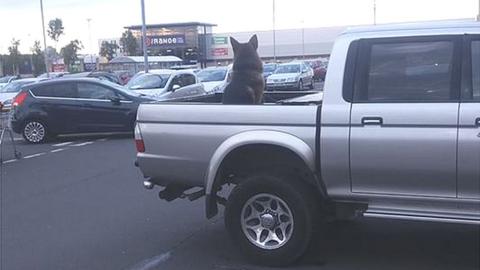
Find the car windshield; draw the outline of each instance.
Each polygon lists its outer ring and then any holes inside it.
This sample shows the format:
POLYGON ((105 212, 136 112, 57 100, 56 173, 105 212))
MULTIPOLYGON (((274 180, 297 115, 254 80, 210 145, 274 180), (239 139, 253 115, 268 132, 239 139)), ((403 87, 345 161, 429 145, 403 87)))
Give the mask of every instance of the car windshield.
POLYGON ((164 88, 170 76, 170 74, 158 74, 148 73, 146 74, 142 74, 138 76, 131 79, 126 86, 128 89, 132 90, 149 89, 160 88, 164 88))
POLYGON ((294 73, 299 73, 300 71, 300 66, 298 65, 280 65, 275 71, 276 74, 294 73))
POLYGON ((13 81, 5 86, 4 88, 0 89, 0 93, 16 93, 20 91, 23 85, 24 85, 34 82, 32 81, 13 81))
POLYGON ((123 93, 127 95, 139 97, 140 96, 142 96, 142 94, 137 93, 129 89, 124 86, 122 86, 116 83, 112 82, 108 80, 101 80, 101 83, 106 85, 112 88, 114 88, 123 93))
POLYGON ((223 69, 209 69, 201 70, 201 71, 197 73, 198 78, 200 82, 204 82, 223 81, 225 78, 227 73, 227 69, 221 68, 223 69))
POLYGON ((271 65, 264 65, 263 68, 264 72, 274 72, 276 69, 276 65, 275 65, 269 64, 271 65))

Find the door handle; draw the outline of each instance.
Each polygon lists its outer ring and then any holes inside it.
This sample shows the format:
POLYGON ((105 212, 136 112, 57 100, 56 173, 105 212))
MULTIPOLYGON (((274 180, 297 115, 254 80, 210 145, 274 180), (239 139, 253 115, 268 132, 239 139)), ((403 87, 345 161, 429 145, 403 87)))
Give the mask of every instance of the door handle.
POLYGON ((475 125, 478 126, 480 126, 480 117, 477 117, 475 121, 475 125))
POLYGON ((364 117, 361 119, 361 123, 364 125, 382 125, 383 123, 383 118, 381 117, 364 117))

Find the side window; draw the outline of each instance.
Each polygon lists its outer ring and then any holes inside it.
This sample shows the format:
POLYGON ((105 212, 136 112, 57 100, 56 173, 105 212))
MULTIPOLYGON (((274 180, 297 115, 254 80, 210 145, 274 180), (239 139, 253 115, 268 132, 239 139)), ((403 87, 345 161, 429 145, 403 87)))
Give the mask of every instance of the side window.
POLYGON ((31 90, 34 95, 38 97, 43 97, 64 98, 75 98, 75 88, 73 83, 57 83, 53 84, 49 84, 40 86, 35 88, 31 90))
POLYGON ((78 98, 89 99, 109 100, 112 97, 120 97, 112 90, 106 87, 97 84, 89 83, 78 83, 77 86, 78 98))
POLYGON ((433 41, 415 42, 377 42, 368 43, 361 49, 365 51, 361 67, 362 71, 358 74, 362 83, 355 83, 354 101, 386 102, 411 101, 448 101, 452 99, 452 81, 454 58, 454 41, 433 41))
POLYGON ((472 69, 472 79, 473 99, 476 100, 480 100, 480 41, 472 41, 471 45, 472 69))
POLYGON ((183 84, 185 84, 181 86, 185 86, 195 84, 195 76, 190 74, 184 74, 183 76, 182 74, 183 84))
POLYGON ((180 85, 178 86, 182 87, 182 84, 181 75, 176 75, 172 80, 169 88, 171 89, 169 90, 172 90, 174 85, 180 85))

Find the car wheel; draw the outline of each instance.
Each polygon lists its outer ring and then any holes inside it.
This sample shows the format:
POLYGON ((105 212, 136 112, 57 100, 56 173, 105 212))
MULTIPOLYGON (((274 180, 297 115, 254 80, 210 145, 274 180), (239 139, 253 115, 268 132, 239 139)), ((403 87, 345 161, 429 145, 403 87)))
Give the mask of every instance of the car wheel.
POLYGON ((290 264, 297 260, 306 250, 311 240, 319 211, 319 206, 312 188, 303 183, 298 179, 283 179, 279 177, 267 174, 250 177, 240 183, 232 192, 226 204, 225 217, 225 225, 234 243, 238 243, 239 247, 248 258, 256 263, 273 266, 282 266, 290 264))
POLYGON ((47 135, 47 130, 46 126, 43 122, 36 120, 28 120, 25 124, 22 131, 23 138, 28 142, 31 143, 42 143, 46 141, 47 135))
POLYGON ((303 81, 301 80, 300 79, 297 87, 297 89, 301 91, 302 89, 303 91, 303 81))

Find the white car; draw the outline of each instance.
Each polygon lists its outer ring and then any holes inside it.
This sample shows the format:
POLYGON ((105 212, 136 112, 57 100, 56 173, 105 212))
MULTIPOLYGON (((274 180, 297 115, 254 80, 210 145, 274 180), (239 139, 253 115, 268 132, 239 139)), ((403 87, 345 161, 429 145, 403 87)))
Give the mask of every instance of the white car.
POLYGON ((25 85, 41 81, 46 79, 33 78, 30 78, 26 79, 21 79, 13 81, 9 83, 4 87, 0 89, 0 102, 3 106, 2 110, 9 110, 11 106, 12 100, 20 91, 24 85, 25 85))
POLYGON ((205 92, 218 92, 222 87, 224 85, 230 81, 232 69, 231 65, 227 67, 209 67, 202 70, 197 73, 199 80, 204 86, 205 92))
POLYGON ((126 86, 128 89, 137 93, 156 98, 164 99, 167 96, 171 96, 175 91, 175 96, 180 97, 198 94, 196 93, 192 93, 191 89, 186 91, 180 88, 198 83, 197 76, 192 71, 184 70, 155 69, 157 70, 151 70, 147 73, 142 71, 133 76, 126 86))
POLYGON ((280 90, 284 89, 287 90, 292 89, 299 90, 303 90, 304 86, 308 86, 309 90, 314 88, 314 72, 308 65, 303 62, 291 62, 289 63, 280 64, 277 68, 274 73, 268 76, 266 83, 267 90, 280 90))
POLYGON ((1 89, 9 83, 19 78, 18 76, 3 76, 5 77, 0 77, 0 89, 1 89))

